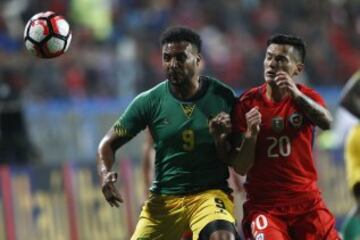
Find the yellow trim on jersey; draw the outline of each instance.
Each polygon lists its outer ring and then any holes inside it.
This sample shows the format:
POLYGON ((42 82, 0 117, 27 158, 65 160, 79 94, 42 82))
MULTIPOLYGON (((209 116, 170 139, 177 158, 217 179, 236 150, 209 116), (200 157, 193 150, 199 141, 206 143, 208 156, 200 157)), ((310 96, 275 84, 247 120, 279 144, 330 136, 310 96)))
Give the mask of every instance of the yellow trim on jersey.
POLYGON ((123 137, 128 135, 128 131, 122 126, 120 122, 116 122, 113 127, 115 132, 119 137, 123 137))

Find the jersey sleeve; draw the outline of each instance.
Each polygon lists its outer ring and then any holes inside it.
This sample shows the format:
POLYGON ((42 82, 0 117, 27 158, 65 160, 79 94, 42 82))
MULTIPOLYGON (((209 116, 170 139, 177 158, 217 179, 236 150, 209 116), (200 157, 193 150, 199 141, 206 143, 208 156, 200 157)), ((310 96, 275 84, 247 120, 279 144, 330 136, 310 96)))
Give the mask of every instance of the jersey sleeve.
POLYGON ((114 125, 115 132, 120 136, 133 137, 137 135, 140 131, 146 128, 149 117, 149 113, 150 106, 149 108, 150 103, 149 98, 146 94, 141 94, 136 97, 129 105, 114 125))

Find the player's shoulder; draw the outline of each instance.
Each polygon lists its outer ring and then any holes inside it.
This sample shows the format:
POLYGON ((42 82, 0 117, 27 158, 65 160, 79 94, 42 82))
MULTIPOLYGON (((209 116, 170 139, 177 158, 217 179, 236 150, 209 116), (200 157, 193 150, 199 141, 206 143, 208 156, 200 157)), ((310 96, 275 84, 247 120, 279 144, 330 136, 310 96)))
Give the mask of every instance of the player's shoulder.
POLYGON ((249 89, 244 91, 238 98, 239 103, 240 102, 244 102, 246 101, 260 99, 262 96, 263 88, 265 87, 264 85, 260 85, 260 86, 253 87, 249 89))
POLYGON ((302 92, 307 95, 310 94, 314 94, 319 95, 319 93, 314 89, 310 87, 303 84, 298 84, 300 83, 296 84, 297 88, 302 92))
POLYGON ((206 81, 208 81, 211 86, 212 86, 215 91, 221 91, 229 94, 230 95, 235 96, 234 90, 228 85, 221 81, 213 77, 207 76, 202 76, 200 77, 206 81))
POLYGON ((166 81, 162 81, 164 82, 159 83, 153 87, 147 90, 140 93, 136 96, 136 99, 140 99, 147 100, 151 99, 153 100, 157 98, 163 94, 166 88, 166 81))

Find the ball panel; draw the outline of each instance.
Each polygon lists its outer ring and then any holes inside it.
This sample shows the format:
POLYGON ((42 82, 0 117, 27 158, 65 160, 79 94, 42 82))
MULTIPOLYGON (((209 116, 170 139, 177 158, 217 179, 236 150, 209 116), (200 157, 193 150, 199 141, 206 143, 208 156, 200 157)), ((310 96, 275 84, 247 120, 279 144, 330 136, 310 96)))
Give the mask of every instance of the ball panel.
POLYGON ((30 23, 29 28, 28 36, 32 39, 37 42, 41 42, 48 34, 49 36, 49 29, 45 20, 40 19, 38 20, 34 20, 30 23))
POLYGON ((55 37, 51 37, 47 42, 46 40, 46 45, 48 50, 51 54, 59 52, 63 50, 65 46, 65 41, 59 38, 55 37))
POLYGON ((68 34, 70 29, 69 25, 65 19, 60 16, 57 16, 53 18, 52 17, 51 22, 53 29, 54 32, 63 36, 67 36, 68 34))
POLYGON ((29 52, 30 50, 30 53, 36 56, 37 56, 41 57, 41 53, 38 47, 38 46, 35 45, 35 44, 28 40, 26 40, 25 43, 26 48, 29 52))

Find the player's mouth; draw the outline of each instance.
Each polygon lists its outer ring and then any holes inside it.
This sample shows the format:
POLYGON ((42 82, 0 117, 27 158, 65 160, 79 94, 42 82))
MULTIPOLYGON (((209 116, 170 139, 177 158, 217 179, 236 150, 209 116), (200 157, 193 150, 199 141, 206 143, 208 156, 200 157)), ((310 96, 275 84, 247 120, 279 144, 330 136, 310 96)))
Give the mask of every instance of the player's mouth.
POLYGON ((266 74, 266 78, 270 80, 270 79, 274 79, 276 76, 276 71, 268 70, 270 71, 266 71, 265 76, 266 74))
POLYGON ((169 76, 167 76, 169 80, 175 80, 175 81, 181 78, 182 74, 180 71, 169 71, 167 75, 169 76))

